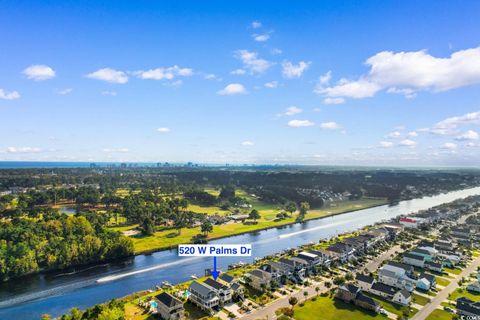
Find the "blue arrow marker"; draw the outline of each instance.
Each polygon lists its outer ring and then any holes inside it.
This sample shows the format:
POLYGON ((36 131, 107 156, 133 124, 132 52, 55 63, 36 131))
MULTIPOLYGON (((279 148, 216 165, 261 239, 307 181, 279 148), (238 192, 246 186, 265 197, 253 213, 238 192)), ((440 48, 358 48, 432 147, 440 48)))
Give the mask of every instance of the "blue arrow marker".
POLYGON ((216 267, 217 265, 216 256, 212 257, 214 258, 214 263, 213 272, 212 270, 211 274, 215 281, 218 277, 220 272, 217 271, 217 267, 216 267))

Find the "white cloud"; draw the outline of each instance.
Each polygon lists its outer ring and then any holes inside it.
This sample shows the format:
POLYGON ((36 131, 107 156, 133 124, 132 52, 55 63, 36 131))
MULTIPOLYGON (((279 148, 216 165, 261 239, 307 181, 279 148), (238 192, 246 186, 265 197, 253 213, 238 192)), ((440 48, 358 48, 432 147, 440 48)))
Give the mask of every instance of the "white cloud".
POLYGON ((72 88, 64 88, 66 89, 56 90, 56 92, 57 94, 62 95, 66 95, 70 94, 73 90, 72 88))
POLYGON ((311 63, 311 62, 300 61, 298 64, 293 64, 293 63, 289 61, 286 61, 282 62, 282 73, 285 78, 289 78, 289 79, 301 77, 304 72, 308 69, 311 63))
POLYGON ((258 57, 258 53, 245 50, 239 50, 235 52, 235 57, 240 60, 241 60, 244 65, 244 68, 248 70, 253 73, 259 74, 264 72, 272 65, 269 61, 262 59, 258 57))
POLYGON ((127 148, 105 148, 104 147, 103 152, 110 153, 125 153, 129 152, 129 149, 127 148))
POLYGON ((345 99, 343 98, 332 98, 328 97, 323 100, 323 102, 324 104, 335 105, 341 104, 345 102, 345 99))
POLYGON ((399 142, 400 147, 401 146, 412 147, 416 146, 417 143, 414 141, 409 139, 405 139, 399 142))
POLYGON ((380 144, 379 142, 380 147, 384 148, 388 148, 393 147, 393 142, 389 141, 380 141, 380 144))
POLYGON ((245 88, 242 84, 236 83, 232 83, 230 84, 229 84, 223 89, 217 92, 217 94, 222 95, 230 95, 243 94, 247 93, 247 92, 245 88))
POLYGON ((298 114, 304 111, 302 110, 304 109, 299 108, 295 106, 290 106, 292 107, 288 107, 286 111, 283 115, 290 116, 294 116, 292 115, 298 114))
POLYGON ((272 82, 268 82, 263 85, 267 88, 273 89, 278 87, 278 81, 270 81, 272 82))
POLYGON ((253 37, 255 41, 260 42, 264 42, 270 39, 270 35, 268 34, 255 34, 251 36, 253 37))
POLYGON ((204 77, 204 79, 209 80, 213 80, 217 79, 217 76, 214 74, 206 74, 204 77))
POLYGON ((309 127, 314 125, 314 122, 307 120, 292 120, 288 122, 288 126, 293 127, 309 127))
POLYGON ((370 67, 369 72, 354 80, 342 79, 333 86, 329 87, 320 84, 316 87, 315 92, 330 97, 345 97, 357 99, 371 97, 381 90, 385 89, 391 93, 399 93, 411 98, 419 91, 427 91, 438 92, 475 84, 480 84, 480 47, 462 50, 453 53, 448 57, 435 57, 429 54, 425 50, 410 52, 394 52, 386 51, 380 52, 366 60, 366 65, 370 67))
POLYGON ((166 133, 170 132, 170 129, 167 127, 161 127, 156 130, 161 133, 166 133))
POLYGON ((38 153, 42 151, 40 148, 32 147, 8 147, 6 150, 7 153, 38 153))
POLYGON ((401 136, 401 132, 397 131, 394 131, 390 133, 387 136, 387 138, 400 138, 401 136))
POLYGON ((447 142, 447 144, 446 142, 443 146, 444 149, 451 150, 455 150, 457 147, 458 146, 454 143, 447 142))
POLYGON ((231 71, 231 74, 236 75, 242 75, 246 74, 246 71, 243 69, 238 69, 231 71))
POLYGON ((250 141, 246 140, 248 141, 244 141, 240 144, 243 146, 252 146, 255 144, 251 141, 250 141))
POLYGON ((329 83, 331 79, 331 76, 332 72, 330 70, 323 75, 319 77, 318 83, 321 85, 325 85, 329 83))
POLYGON ((262 27, 262 23, 259 21, 254 21, 251 23, 251 27, 255 29, 261 28, 262 27))
POLYGON ((190 68, 182 68, 176 65, 170 67, 162 67, 145 71, 142 70, 134 72, 136 76, 142 79, 159 80, 172 80, 177 76, 181 76, 185 77, 193 75, 193 70, 190 68))
POLYGON ((340 125, 335 122, 325 122, 320 124, 320 128, 328 130, 335 130, 340 128, 340 125))
POLYGON ((87 79, 88 78, 105 81, 110 83, 123 84, 127 83, 128 81, 128 77, 125 73, 125 72, 109 68, 103 68, 91 73, 86 75, 87 79))
POLYGON ((282 54, 283 51, 281 49, 277 48, 273 48, 271 51, 272 56, 273 55, 277 55, 282 54))
POLYGON ((472 130, 469 130, 464 133, 460 135, 458 135, 455 139, 460 141, 465 140, 477 140, 479 139, 479 135, 476 131, 472 130))
POLYGON ((7 100, 12 100, 20 98, 20 96, 19 92, 15 91, 7 92, 2 89, 0 89, 0 99, 7 100))
POLYGON ((55 77, 56 74, 54 70, 50 67, 46 65, 33 65, 23 70, 23 74, 29 79, 31 79, 37 81, 41 81, 50 79, 55 77))
POLYGON ((418 133, 414 131, 410 131, 412 132, 408 132, 407 135, 409 137, 417 137, 418 135, 418 133))
POLYGON ((115 91, 102 91, 102 93, 101 94, 105 96, 116 96, 117 94, 117 92, 115 91))

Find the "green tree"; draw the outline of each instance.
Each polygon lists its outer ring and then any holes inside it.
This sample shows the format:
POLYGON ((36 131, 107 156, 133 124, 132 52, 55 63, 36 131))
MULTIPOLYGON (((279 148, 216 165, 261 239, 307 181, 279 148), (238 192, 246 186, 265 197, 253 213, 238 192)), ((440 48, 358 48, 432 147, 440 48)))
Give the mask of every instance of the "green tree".
POLYGON ((291 218, 294 212, 295 212, 297 208, 296 209, 296 204, 293 202, 289 202, 285 205, 285 209, 288 213, 289 212, 291 218))
POLYGON ((260 218, 260 216, 259 212, 255 209, 253 209, 249 214, 249 218, 254 220, 255 224, 257 220, 258 219, 260 218))
POLYGON ((201 230, 207 238, 209 232, 210 234, 213 230, 213 225, 208 220, 204 220, 201 226, 201 230))
POLYGON ((292 311, 293 309, 293 307, 298 303, 298 299, 295 297, 290 297, 288 301, 291 306, 292 311))

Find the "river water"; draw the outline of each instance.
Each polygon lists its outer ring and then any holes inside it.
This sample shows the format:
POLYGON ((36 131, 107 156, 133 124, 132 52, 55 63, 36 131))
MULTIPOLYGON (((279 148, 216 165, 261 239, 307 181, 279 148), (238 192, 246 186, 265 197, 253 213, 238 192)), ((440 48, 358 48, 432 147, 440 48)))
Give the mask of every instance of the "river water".
MULTIPOLYGON (((65 313, 73 307, 85 308, 138 291, 150 289, 164 281, 168 281, 173 284, 189 280, 192 275, 202 276, 205 269, 212 267, 212 258, 194 257, 178 257, 175 249, 147 255, 140 255, 121 262, 111 263, 70 272, 27 277, 0 284, 0 320, 8 320, 39 319, 41 315, 47 313, 53 316, 58 316, 65 313)), ((263 257, 286 249, 332 237, 340 233, 351 231, 404 214, 408 214, 472 195, 480 194, 480 187, 479 187, 401 202, 393 206, 381 206, 292 225, 211 241, 211 243, 240 244, 252 244, 253 254, 251 258, 227 257, 217 258, 217 264, 220 269, 226 270, 228 265, 241 259, 246 262, 251 262, 256 257, 263 257)))

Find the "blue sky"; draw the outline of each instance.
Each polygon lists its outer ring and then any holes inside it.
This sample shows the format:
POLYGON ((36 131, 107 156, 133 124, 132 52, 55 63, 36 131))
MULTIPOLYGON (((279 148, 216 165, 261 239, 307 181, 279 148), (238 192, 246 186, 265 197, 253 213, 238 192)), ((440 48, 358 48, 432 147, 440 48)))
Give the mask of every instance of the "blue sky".
POLYGON ((176 162, 192 161, 206 163, 274 163, 381 165, 431 165, 466 166, 477 165, 480 154, 480 3, 476 1, 352 1, 268 1, 208 2, 188 1, 120 1, 101 3, 97 1, 2 1, 0 10, 0 160, 176 162))

